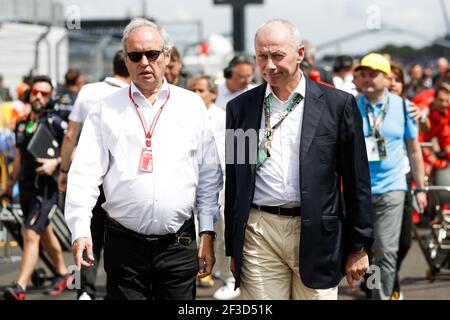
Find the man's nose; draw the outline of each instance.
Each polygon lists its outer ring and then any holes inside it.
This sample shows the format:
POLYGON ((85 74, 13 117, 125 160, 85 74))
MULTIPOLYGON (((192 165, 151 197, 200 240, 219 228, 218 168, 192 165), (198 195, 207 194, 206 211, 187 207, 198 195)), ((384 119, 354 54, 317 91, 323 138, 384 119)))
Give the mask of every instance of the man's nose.
POLYGON ((266 69, 270 69, 272 70, 276 68, 275 64, 274 64, 272 59, 269 57, 267 61, 266 68, 266 69))
POLYGON ((247 76, 245 76, 242 80, 242 82, 246 84, 250 84, 252 82, 253 76, 251 75, 247 76))
POLYGON ((143 54, 141 60, 139 62, 140 65, 145 66, 149 65, 150 63, 150 62, 146 56, 147 55, 143 54))

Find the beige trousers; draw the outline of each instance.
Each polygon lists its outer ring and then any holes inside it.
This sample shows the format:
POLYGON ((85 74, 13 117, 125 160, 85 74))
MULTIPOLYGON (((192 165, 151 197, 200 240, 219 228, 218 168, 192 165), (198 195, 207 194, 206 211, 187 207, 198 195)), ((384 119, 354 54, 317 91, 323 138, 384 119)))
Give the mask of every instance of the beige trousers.
POLYGON ((312 289, 307 287, 302 283, 299 272, 299 250, 301 217, 280 216, 260 211, 252 208, 250 212, 246 230, 243 252, 243 260, 241 276, 241 291, 243 299, 266 300, 337 300, 337 287, 326 289, 312 289))

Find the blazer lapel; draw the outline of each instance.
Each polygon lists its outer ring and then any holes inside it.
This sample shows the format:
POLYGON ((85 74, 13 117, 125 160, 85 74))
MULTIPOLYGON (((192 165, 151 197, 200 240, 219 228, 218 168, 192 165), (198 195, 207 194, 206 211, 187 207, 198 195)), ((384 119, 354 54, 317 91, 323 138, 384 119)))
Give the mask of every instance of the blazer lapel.
POLYGON ((261 127, 261 122, 264 98, 266 88, 266 84, 261 84, 258 88, 254 95, 249 100, 249 107, 244 106, 243 112, 248 113, 245 115, 245 119, 248 119, 248 129, 255 129, 258 134, 261 127))
POLYGON ((315 82, 307 78, 306 79, 306 88, 304 108, 301 137, 300 156, 300 160, 304 159, 308 151, 314 137, 317 126, 319 122, 322 111, 325 105, 325 101, 321 98, 323 94, 322 90, 319 87, 315 82))
MULTIPOLYGON (((261 128, 261 123, 263 106, 265 93, 267 84, 265 83, 258 87, 255 91, 253 96, 249 100, 249 106, 243 106, 243 110, 244 118, 248 121, 246 125, 247 130, 251 129, 256 131, 257 139, 257 145, 258 147, 260 142, 259 139, 259 131, 261 128)), ((256 164, 250 164, 250 168, 253 176, 256 171, 256 164)), ((254 158, 257 159, 257 153, 254 158)))

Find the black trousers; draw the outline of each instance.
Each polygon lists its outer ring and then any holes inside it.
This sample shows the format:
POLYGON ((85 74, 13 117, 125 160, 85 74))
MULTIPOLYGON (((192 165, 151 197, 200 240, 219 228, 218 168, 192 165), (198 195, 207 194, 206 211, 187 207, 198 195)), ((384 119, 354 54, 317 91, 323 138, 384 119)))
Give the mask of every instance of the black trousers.
POLYGON ((195 300, 196 292, 195 282, 198 269, 197 248, 193 218, 189 219, 180 229, 177 233, 184 237, 182 241, 175 238, 167 240, 149 241, 139 238, 130 231, 114 224, 107 218, 104 249, 104 264, 107 275, 107 300, 195 300))
POLYGON ((58 201, 58 190, 55 182, 47 179, 48 183, 40 184, 38 189, 33 184, 20 183, 19 186, 20 203, 24 218, 24 224, 26 229, 34 230, 37 234, 41 235, 50 223, 49 214, 52 208, 58 201))
POLYGON ((102 186, 99 186, 100 194, 96 204, 92 211, 91 226, 91 234, 93 245, 93 252, 95 260, 93 266, 89 267, 83 267, 80 274, 81 286, 77 293, 79 297, 85 291, 92 299, 96 299, 96 283, 98 266, 99 264, 104 243, 105 221, 107 214, 105 210, 101 206, 105 201, 105 195, 102 186))

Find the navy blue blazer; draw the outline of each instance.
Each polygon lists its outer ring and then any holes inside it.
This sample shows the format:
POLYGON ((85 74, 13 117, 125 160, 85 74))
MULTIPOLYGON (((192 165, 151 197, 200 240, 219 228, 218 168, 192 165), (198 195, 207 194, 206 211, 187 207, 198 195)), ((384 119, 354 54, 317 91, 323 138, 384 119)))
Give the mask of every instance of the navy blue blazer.
MULTIPOLYGON (((302 281, 308 288, 323 289, 337 286, 345 274, 345 265, 347 253, 364 248, 368 251, 373 241, 373 233, 370 177, 361 117, 354 97, 342 91, 306 79, 306 89, 300 148, 300 170, 301 212, 302 220, 301 227, 299 269, 302 281)), ((255 188, 255 166, 254 161, 256 149, 247 143, 245 147, 245 162, 237 162, 237 138, 227 133, 226 146, 225 231, 226 255, 234 257, 235 267, 236 287, 239 287, 245 231, 255 188)), ((226 129, 260 130, 266 83, 242 94, 228 103, 226 129)))

